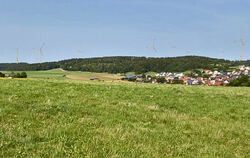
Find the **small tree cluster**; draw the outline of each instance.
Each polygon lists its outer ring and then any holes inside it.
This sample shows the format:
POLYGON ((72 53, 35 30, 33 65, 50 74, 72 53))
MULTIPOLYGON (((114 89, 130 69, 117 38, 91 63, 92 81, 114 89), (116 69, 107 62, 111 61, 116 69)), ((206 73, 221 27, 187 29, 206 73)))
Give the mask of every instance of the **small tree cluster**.
POLYGON ((5 74, 1 72, 0 73, 0 77, 5 77, 5 74))
POLYGON ((23 73, 15 73, 17 74, 13 73, 12 74, 11 76, 15 78, 27 78, 27 76, 26 72, 21 72, 23 73))
POLYGON ((250 87, 250 81, 248 76, 241 76, 240 78, 233 80, 229 83, 229 86, 243 86, 250 87))
POLYGON ((163 77, 160 77, 156 79, 157 81, 157 83, 165 83, 166 81, 167 80, 163 77))

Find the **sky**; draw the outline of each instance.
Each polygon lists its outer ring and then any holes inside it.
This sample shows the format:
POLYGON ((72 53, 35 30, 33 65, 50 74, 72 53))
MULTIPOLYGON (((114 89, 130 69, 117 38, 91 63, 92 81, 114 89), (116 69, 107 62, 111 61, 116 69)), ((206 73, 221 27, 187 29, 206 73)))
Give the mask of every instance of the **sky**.
POLYGON ((243 60, 250 59, 250 0, 0 0, 0 63, 16 62, 16 48, 19 48, 19 61, 24 62, 35 63, 39 62, 39 51, 32 48, 39 48, 44 44, 42 61, 55 61, 74 58, 83 58, 109 56, 128 56, 167 57, 191 55, 195 55, 236 60, 240 60, 240 45, 239 40, 242 36, 244 43, 243 50, 243 60), (154 39, 155 43, 156 53, 151 49, 154 39))

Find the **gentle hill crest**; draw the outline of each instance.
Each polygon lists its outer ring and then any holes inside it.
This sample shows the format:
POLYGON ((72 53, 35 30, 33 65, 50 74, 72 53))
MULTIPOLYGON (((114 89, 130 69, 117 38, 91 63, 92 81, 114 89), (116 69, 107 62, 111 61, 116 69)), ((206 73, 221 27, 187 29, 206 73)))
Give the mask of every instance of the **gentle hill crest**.
POLYGON ((250 65, 250 60, 242 61, 232 61, 221 59, 212 58, 199 56, 191 56, 169 57, 161 57, 157 58, 147 57, 123 56, 112 56, 108 57, 103 57, 72 59, 64 60, 56 62, 47 62, 40 64, 35 64, 21 63, 17 64, 13 63, 0 63, 0 70, 17 71, 27 71, 44 70, 48 70, 58 68, 65 70, 74 71, 83 71, 98 72, 119 73, 134 72, 138 73, 142 73, 151 71, 156 72, 181 72, 192 69, 217 69, 223 71, 225 71, 232 67, 240 65, 250 65))

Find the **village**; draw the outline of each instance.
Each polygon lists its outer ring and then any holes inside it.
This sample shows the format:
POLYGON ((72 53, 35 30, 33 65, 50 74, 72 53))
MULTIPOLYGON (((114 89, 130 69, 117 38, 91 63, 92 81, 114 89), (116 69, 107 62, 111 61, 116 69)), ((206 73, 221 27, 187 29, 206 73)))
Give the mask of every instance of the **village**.
POLYGON ((249 79, 250 77, 250 68, 249 66, 241 65, 235 70, 231 72, 229 72, 223 73, 218 71, 206 70, 195 72, 191 72, 187 74, 181 73, 166 72, 156 73, 155 76, 145 75, 127 75, 122 79, 125 80, 137 82, 153 83, 153 84, 158 83, 175 84, 194 85, 198 85, 219 86, 227 86, 230 82, 239 78, 242 76, 248 76, 249 79))

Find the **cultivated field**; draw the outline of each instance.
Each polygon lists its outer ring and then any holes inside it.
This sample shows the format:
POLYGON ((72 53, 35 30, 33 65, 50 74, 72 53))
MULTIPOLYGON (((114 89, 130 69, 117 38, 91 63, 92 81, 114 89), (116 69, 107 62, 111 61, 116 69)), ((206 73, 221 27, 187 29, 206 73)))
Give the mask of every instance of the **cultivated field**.
POLYGON ((31 78, 24 80, 0 80, 0 157, 137 157, 244 157, 250 157, 250 88, 213 87, 199 86, 164 85, 143 84, 110 82, 116 80, 117 75, 113 78, 106 74, 100 74, 73 72, 65 72, 61 70, 38 72, 27 72, 31 78), (82 76, 86 79, 97 76, 106 81, 102 82, 95 82, 70 79, 62 75, 71 75, 82 76))

